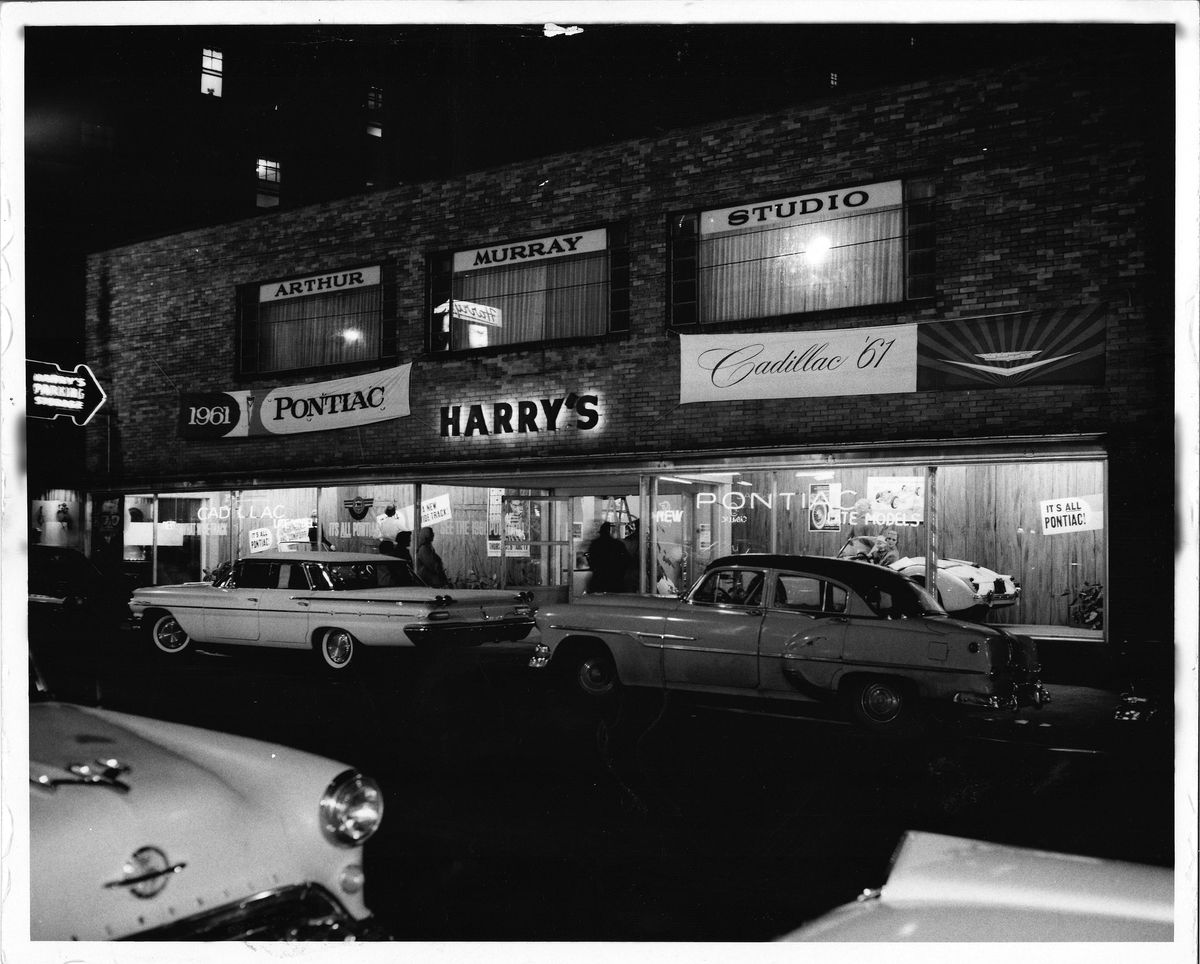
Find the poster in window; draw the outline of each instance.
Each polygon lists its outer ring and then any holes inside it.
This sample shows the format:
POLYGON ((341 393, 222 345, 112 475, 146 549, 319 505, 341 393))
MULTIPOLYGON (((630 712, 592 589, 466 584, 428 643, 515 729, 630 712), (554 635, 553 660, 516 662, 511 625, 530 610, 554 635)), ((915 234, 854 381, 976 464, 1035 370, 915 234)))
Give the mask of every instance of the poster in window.
POLYGON ((839 531, 842 523, 841 501, 842 492, 840 483, 810 483, 808 502, 808 528, 809 532, 839 531))

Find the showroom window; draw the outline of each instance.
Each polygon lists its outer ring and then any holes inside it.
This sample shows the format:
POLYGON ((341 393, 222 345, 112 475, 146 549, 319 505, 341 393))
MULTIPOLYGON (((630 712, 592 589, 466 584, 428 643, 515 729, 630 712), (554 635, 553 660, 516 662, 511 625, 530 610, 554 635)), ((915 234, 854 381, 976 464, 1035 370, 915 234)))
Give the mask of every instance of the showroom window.
POLYGON ((598 229, 565 232, 527 240, 504 242, 435 255, 430 262, 430 346, 433 351, 476 349, 557 339, 599 336, 628 329, 629 295, 629 268, 624 229, 612 226, 598 229))
POLYGON ((712 324, 903 301, 933 296, 933 183, 895 180, 837 188, 709 210, 680 213, 671 218, 671 317, 674 325, 712 324))
POLYGON ((261 374, 376 362, 395 354, 394 332, 383 320, 389 313, 384 301, 390 297, 389 273, 378 264, 337 270, 244 286, 239 289, 239 374, 261 374))

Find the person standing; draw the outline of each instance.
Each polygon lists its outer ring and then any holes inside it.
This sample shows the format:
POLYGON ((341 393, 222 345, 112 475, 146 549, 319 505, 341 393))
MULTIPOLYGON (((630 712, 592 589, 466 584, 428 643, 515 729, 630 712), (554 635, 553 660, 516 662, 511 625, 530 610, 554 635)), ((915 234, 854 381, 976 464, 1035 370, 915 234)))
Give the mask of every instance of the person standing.
POLYGON ((403 525, 402 521, 396 516, 396 507, 392 505, 387 505, 383 516, 379 517, 380 540, 379 551, 384 554, 396 555, 396 542, 403 525))
POLYGON ((596 537, 591 543, 587 552, 587 557, 592 573, 588 585, 588 592, 623 592, 625 573, 629 565, 629 554, 624 545, 611 534, 612 527, 609 522, 603 522, 596 537))
POLYGON ((424 527, 420 529, 416 559, 417 574, 426 585, 437 588, 446 587, 448 583, 442 559, 433 547, 434 534, 432 528, 424 527))

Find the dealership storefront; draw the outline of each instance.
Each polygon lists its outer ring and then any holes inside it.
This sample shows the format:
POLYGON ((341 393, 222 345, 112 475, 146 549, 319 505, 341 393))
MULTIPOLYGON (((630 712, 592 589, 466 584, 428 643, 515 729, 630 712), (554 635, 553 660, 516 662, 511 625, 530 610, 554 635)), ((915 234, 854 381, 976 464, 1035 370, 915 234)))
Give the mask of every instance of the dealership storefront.
MULTIPOLYGON (((658 458, 602 468, 550 457, 496 474, 477 466, 444 470, 444 477, 332 479, 304 485, 96 494, 89 508, 93 556, 120 554, 121 568, 135 584, 160 584, 202 579, 225 560, 269 549, 379 552, 384 511, 391 506, 407 531, 429 527, 453 585, 533 588, 541 600, 575 598, 589 587, 588 547, 602 522, 609 522, 632 558, 625 590, 669 594, 686 589, 712 560, 729 553, 764 552, 835 556, 894 534, 896 556, 923 567, 928 556, 960 560, 1013 578, 1020 594, 970 615, 989 622, 1038 627, 1043 635, 1073 634, 1101 640, 1104 628, 1106 456, 1099 438, 999 439, 945 446, 897 445, 886 455, 864 445, 821 451, 721 453, 721 458, 658 458)), ((937 575, 949 609, 950 582, 964 576, 959 570, 937 575)), ((991 592, 990 579, 978 588, 985 597, 991 592)))

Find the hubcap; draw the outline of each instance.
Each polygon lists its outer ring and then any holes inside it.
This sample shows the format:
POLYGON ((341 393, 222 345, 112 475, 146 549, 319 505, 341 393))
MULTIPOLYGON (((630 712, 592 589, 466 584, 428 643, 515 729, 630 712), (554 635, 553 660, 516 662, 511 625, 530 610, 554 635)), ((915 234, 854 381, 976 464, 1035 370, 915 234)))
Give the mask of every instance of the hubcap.
POLYGON ((873 684, 863 691, 861 702, 864 710, 872 719, 882 722, 890 721, 898 715, 902 702, 900 694, 890 687, 882 684, 873 684))
POLYGON ((325 653, 327 661, 335 667, 339 667, 348 662, 352 654, 353 645, 350 635, 345 632, 332 632, 326 635, 325 646, 325 653))
POLYGON ((603 695, 611 691, 613 687, 613 676, 607 663, 603 658, 589 657, 582 662, 579 669, 579 681, 584 690, 595 695, 603 695))
POLYGON ((156 631, 156 641, 159 647, 165 651, 174 652, 183 648, 187 643, 188 637, 175 619, 169 618, 160 622, 156 631))

